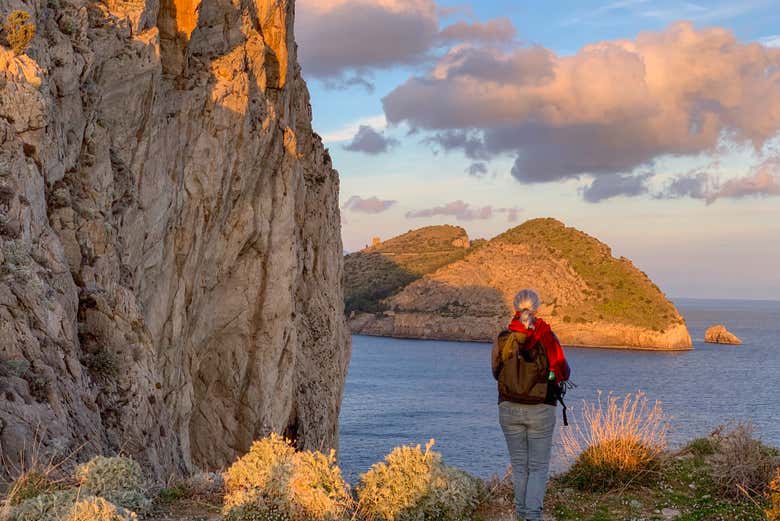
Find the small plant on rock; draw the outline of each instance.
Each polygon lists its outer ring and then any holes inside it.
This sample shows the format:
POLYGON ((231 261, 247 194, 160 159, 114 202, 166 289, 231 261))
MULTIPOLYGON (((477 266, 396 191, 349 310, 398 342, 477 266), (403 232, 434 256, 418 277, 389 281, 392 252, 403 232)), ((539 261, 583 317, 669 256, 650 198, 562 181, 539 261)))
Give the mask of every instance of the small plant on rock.
POLYGON ((35 24, 30 21, 30 16, 28 12, 20 10, 14 10, 7 17, 4 24, 4 30, 6 39, 13 52, 17 55, 23 54, 34 36, 36 31, 35 24))
POLYGON ((484 491, 481 481, 443 463, 440 454, 430 450, 433 444, 431 439, 423 451, 419 445, 398 447, 385 457, 384 462, 377 463, 366 473, 361 476, 357 491, 360 513, 367 519, 383 521, 439 520, 443 521, 468 519, 476 507, 484 491))
POLYGON ((576 423, 571 430, 562 430, 562 443, 565 454, 574 460, 572 467, 562 478, 564 482, 582 490, 600 491, 644 482, 651 478, 659 467, 661 455, 666 446, 666 437, 668 426, 659 402, 650 405, 643 393, 638 392, 634 395, 629 394, 621 399, 610 394, 604 404, 600 393, 597 403, 584 405, 583 424, 576 423))

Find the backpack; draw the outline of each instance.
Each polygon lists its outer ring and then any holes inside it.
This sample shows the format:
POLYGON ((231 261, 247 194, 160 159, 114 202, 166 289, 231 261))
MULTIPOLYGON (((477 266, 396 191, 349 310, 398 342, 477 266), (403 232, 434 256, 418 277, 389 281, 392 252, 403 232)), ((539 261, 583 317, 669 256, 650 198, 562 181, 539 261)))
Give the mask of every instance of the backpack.
POLYGON ((549 364, 545 349, 541 342, 537 342, 528 349, 524 349, 527 339, 527 334, 511 331, 503 331, 497 338, 500 359, 499 372, 497 377, 499 394, 513 402, 527 404, 536 404, 545 403, 549 398, 549 364))

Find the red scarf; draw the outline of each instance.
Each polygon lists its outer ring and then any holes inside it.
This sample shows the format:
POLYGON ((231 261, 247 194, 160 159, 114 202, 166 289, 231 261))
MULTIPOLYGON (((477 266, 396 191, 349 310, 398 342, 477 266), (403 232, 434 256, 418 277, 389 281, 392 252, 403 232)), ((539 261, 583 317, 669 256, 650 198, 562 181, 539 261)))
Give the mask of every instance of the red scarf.
POLYGON ((568 379, 570 371, 564 352, 558 340, 547 323, 540 318, 535 318, 532 328, 527 328, 520 319, 520 312, 516 312, 514 317, 508 327, 509 330, 526 334, 527 338, 525 343, 523 349, 529 349, 538 342, 541 342, 545 349, 547 357, 549 362, 550 370, 554 371, 556 376, 556 384, 568 379))

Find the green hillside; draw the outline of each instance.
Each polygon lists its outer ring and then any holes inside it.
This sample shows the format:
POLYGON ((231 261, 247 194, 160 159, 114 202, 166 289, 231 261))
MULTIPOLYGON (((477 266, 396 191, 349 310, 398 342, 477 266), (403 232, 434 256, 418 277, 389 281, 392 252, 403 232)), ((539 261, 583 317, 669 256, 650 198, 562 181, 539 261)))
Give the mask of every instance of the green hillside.
POLYGON ((591 236, 551 218, 530 220, 497 236, 492 240, 518 244, 527 244, 537 248, 543 248, 556 258, 564 257, 589 287, 585 294, 588 298, 580 305, 567 311, 568 319, 586 322, 598 320, 605 320, 647 327, 659 331, 668 325, 682 322, 675 308, 646 274, 634 266, 629 260, 622 257, 618 259, 614 258, 609 247, 591 236))
MULTIPOLYGON (((454 226, 434 226, 414 230, 375 246, 347 256, 345 260, 345 309, 348 315, 353 311, 378 312, 388 309, 382 300, 397 294, 413 281, 468 256, 475 260, 469 268, 475 279, 486 273, 509 269, 501 264, 511 262, 500 253, 509 245, 524 245, 533 255, 534 270, 556 269, 560 259, 565 259, 579 281, 574 294, 564 303, 549 295, 556 292, 549 287, 539 286, 540 293, 547 296, 548 319, 558 323, 580 324, 602 322, 638 326, 662 333, 683 321, 675 307, 646 275, 625 258, 613 258, 610 247, 587 234, 550 218, 531 220, 511 229, 488 241, 464 242, 467 238, 465 230, 454 226)), ((431 289, 418 289, 420 302, 437 300, 431 289)), ((497 288, 509 299, 514 288, 497 288)), ((460 271, 464 283, 468 283, 470 273, 460 271)))
POLYGON ((347 314, 354 310, 373 312, 384 310, 381 300, 396 293, 408 284, 424 275, 464 257, 471 250, 455 243, 469 240, 464 228, 449 225, 431 226, 413 230, 375 246, 345 256, 345 310, 347 314))

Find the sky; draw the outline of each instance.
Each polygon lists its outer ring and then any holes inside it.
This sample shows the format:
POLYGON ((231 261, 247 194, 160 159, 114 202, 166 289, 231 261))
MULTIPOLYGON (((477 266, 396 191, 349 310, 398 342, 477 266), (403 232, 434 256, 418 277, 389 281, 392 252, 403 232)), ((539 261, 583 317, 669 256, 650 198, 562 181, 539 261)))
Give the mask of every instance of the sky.
POLYGON ((780 11, 777 0, 757 0, 697 2, 670 0, 601 0, 544 2, 540 0, 297 0, 296 33, 299 60, 312 97, 314 128, 323 138, 339 174, 344 250, 357 251, 376 237, 386 239, 425 225, 452 224, 464 227, 471 238, 492 237, 533 217, 554 217, 611 245, 615 256, 628 256, 671 297, 780 299, 780 11))

